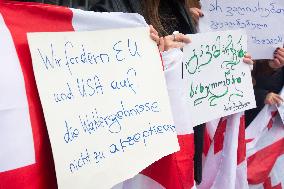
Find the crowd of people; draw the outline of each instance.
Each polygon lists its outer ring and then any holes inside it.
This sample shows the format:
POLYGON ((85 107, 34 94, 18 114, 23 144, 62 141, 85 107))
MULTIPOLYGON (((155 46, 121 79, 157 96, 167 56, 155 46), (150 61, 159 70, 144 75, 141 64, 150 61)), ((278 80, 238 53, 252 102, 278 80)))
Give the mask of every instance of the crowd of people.
MULTIPOLYGON (((156 42, 161 52, 167 51, 174 48, 182 48, 185 44, 190 43, 190 39, 183 34, 193 34, 197 32, 197 27, 199 20, 199 18, 204 16, 198 0, 100 0, 94 4, 91 8, 92 11, 101 12, 117 12, 138 13, 143 15, 150 27, 151 38, 156 42)), ((284 47, 278 47, 274 52, 274 60, 260 60, 254 61, 248 53, 244 59, 244 63, 253 64, 252 76, 257 108, 252 109, 245 112, 246 126, 250 124, 264 106, 266 104, 275 105, 280 104, 284 101, 279 94, 284 84, 284 47)), ((203 146, 204 130, 205 124, 194 127, 194 134, 195 149, 194 160, 194 174, 196 183, 200 183, 202 180, 202 156, 203 146)))

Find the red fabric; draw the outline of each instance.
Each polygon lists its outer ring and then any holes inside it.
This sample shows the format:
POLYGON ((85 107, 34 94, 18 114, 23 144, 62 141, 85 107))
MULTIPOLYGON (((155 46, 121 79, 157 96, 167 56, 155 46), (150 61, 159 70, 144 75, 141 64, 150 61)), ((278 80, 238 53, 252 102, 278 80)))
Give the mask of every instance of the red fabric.
POLYGON ((240 123, 239 132, 238 141, 237 158, 237 163, 238 165, 242 163, 244 160, 245 162, 246 156, 246 149, 245 132, 245 116, 243 115, 240 119, 240 123))
POLYGON ((221 118, 218 124, 218 126, 215 133, 213 141, 214 141, 214 154, 216 154, 221 151, 223 150, 224 136, 226 129, 227 123, 227 119, 221 118))
POLYGON ((180 147, 180 151, 173 154, 167 156, 156 162, 144 170, 143 169, 142 174, 146 175, 154 180, 159 183, 167 189, 191 189, 194 185, 194 165, 193 161, 194 153, 194 134, 188 135, 178 135, 178 139, 180 147))
POLYGON ((210 147, 210 146, 212 142, 209 135, 207 128, 205 128, 204 137, 204 139, 203 152, 206 157, 209 151, 210 147))
POLYGON ((54 166, 51 150, 43 115, 41 104, 39 98, 32 67, 31 59, 26 36, 27 32, 54 31, 73 31, 72 22, 72 13, 70 9, 46 5, 41 5, 37 3, 29 3, 7 2, 9 1, 0 3, 0 12, 4 19, 7 26, 11 33, 20 62, 25 82, 26 91, 33 134, 36 162, 36 163, 32 165, 14 170, 0 173, 0 189, 53 189, 57 188, 54 166))
POLYGON ((248 158, 248 180, 249 184, 253 184, 254 185, 264 183, 269 176, 270 173, 278 157, 284 154, 284 138, 276 142, 269 146, 261 150, 260 150, 253 155, 248 158))
POLYGON ((282 189, 281 183, 280 183, 277 185, 276 186, 272 186, 271 179, 272 178, 268 178, 264 183, 263 185, 264 189, 282 189))
POLYGON ((268 125, 267 126, 268 130, 270 130, 272 128, 273 124, 273 120, 275 116, 276 116, 278 112, 276 111, 272 112, 271 111, 271 116, 272 116, 270 120, 269 121, 268 125))

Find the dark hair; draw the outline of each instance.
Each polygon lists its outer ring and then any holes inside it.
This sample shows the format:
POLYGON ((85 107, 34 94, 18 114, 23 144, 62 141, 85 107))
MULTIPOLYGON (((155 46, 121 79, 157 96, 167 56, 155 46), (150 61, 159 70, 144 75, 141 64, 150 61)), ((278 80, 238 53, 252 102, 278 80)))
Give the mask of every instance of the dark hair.
MULTIPOLYGON (((168 34, 162 24, 160 18, 159 12, 159 8, 160 2, 163 0, 142 0, 142 9, 143 15, 149 24, 153 25, 153 27, 157 30, 160 35, 168 35, 168 34)), ((190 7, 193 7, 194 4, 192 3, 197 3, 200 1, 196 0, 171 0, 174 1, 178 1, 185 7, 185 11, 186 11, 189 16, 190 14, 188 10, 186 10, 186 9, 190 7)))
POLYGON ((160 0, 143 0, 142 3, 142 7, 144 15, 144 16, 147 20, 149 24, 153 25, 153 27, 157 30, 159 34, 161 34, 165 33, 165 30, 161 23, 159 15, 159 10, 160 0))

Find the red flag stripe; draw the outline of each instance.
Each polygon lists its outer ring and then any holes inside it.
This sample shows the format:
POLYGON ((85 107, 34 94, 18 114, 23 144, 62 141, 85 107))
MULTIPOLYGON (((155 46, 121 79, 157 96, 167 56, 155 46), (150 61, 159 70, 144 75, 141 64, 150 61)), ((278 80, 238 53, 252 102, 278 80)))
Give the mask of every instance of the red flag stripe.
POLYGON ((4 19, 7 26, 11 33, 16 49, 20 62, 25 82, 25 85, 29 108, 30 117, 31 121, 35 148, 36 164, 3 173, 0 174, 0 189, 1 188, 42 189, 50 189, 57 188, 56 180, 50 144, 48 138, 41 106, 37 90, 33 72, 26 34, 27 32, 56 31, 73 31, 72 22, 72 11, 67 8, 43 5, 36 3, 1 2, 0 11, 4 19), (5 184, 3 187, 1 183, 5 184))
POLYGON ((209 152, 210 146, 212 142, 209 135, 207 128, 205 128, 204 139, 203 152, 206 157, 208 153, 209 152))
POLYGON ((271 113, 271 117, 267 126, 268 130, 270 130, 272 128, 273 124, 273 120, 275 116, 276 116, 278 112, 276 111, 272 112, 271 113))
POLYGON ((237 158, 237 163, 238 165, 242 163, 244 160, 245 162, 246 156, 246 150, 245 133, 245 116, 243 116, 245 115, 241 116, 240 121, 239 132, 238 141, 237 158))
POLYGON ((224 143, 224 136, 226 129, 227 123, 227 119, 221 118, 223 119, 220 119, 217 129, 215 133, 213 141, 214 141, 214 154, 216 154, 221 151, 222 151, 224 143))
POLYGON ((253 184, 254 185, 264 183, 265 181, 268 177, 278 157, 284 154, 284 138, 276 142, 269 146, 257 152, 253 155, 248 158, 248 180, 249 184, 253 184))
POLYGON ((282 187, 281 183, 277 184, 276 186, 272 186, 271 179, 270 177, 268 178, 267 179, 264 183, 263 185, 264 189, 282 189, 282 187))
POLYGON ((194 185, 194 168, 193 164, 194 148, 194 134, 188 135, 178 135, 178 139, 180 146, 180 151, 176 153, 167 156, 156 162, 141 172, 145 175, 151 178, 160 184, 167 189, 191 189, 194 185))

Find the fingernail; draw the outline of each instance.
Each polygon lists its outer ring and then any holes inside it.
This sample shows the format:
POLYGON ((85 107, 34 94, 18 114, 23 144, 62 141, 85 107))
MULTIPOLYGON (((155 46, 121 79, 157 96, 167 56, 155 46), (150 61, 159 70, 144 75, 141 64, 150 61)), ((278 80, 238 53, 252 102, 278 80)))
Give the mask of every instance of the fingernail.
POLYGON ((277 46, 276 51, 280 49, 280 47, 278 47, 277 46))

